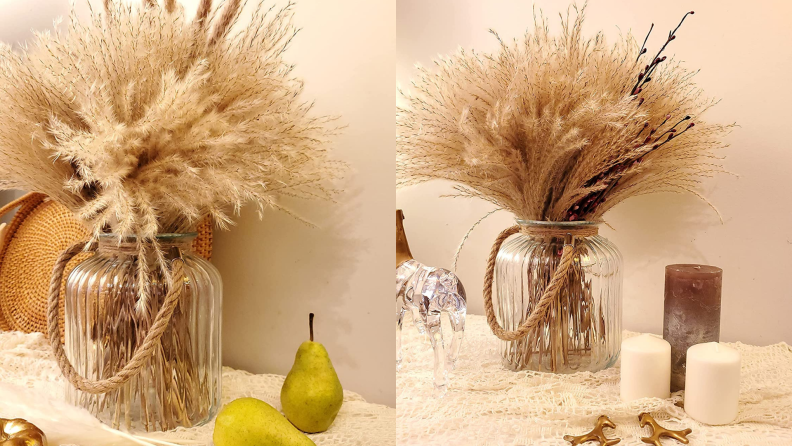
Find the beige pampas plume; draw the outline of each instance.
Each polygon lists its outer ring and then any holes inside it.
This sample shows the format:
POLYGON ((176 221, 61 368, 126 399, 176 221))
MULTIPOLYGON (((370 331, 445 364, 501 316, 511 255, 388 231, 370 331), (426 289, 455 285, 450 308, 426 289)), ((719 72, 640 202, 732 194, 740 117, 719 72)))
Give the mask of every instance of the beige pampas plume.
POLYGON ((237 32, 234 27, 246 5, 239 0, 229 0, 220 6, 201 0, 196 14, 191 14, 173 0, 141 2, 131 5, 115 0, 104 0, 105 11, 92 11, 89 22, 81 23, 73 11, 66 30, 41 33, 20 52, 3 43, 0 47, 0 189, 17 189, 41 192, 67 206, 91 229, 94 237, 110 232, 122 237, 135 235, 140 242, 153 240, 158 233, 187 232, 208 214, 220 227, 227 227, 243 205, 253 203, 261 216, 266 208, 282 209, 278 196, 330 200, 338 192, 331 183, 342 176, 347 165, 329 158, 328 143, 337 131, 333 118, 313 115, 310 103, 301 98, 302 82, 292 74, 292 66, 281 58, 297 31, 292 23, 293 3, 277 10, 262 3, 254 5, 250 24, 237 32))
POLYGON ((605 212, 626 198, 659 191, 688 192, 701 196, 697 189, 701 180, 723 170, 715 151, 725 146, 722 140, 731 127, 703 122, 702 115, 714 102, 706 98, 692 80, 694 74, 661 54, 676 37, 677 25, 652 59, 630 34, 609 45, 601 33, 587 39, 582 33, 585 7, 561 18, 561 34, 553 37, 542 14, 535 16, 535 27, 522 38, 507 43, 495 34, 501 49, 489 55, 464 50, 436 61, 434 69, 420 68, 411 90, 402 92, 405 105, 397 108, 397 169, 399 187, 441 178, 455 183, 460 196, 483 198, 525 220, 600 220, 605 212))

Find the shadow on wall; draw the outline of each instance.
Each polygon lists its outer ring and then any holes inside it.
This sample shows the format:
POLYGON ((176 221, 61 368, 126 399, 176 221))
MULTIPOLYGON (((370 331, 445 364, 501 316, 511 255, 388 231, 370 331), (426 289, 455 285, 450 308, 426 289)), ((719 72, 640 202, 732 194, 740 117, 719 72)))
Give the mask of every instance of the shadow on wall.
MULTIPOLYGON (((303 203, 296 213, 320 227, 311 228, 283 212, 268 209, 262 222, 251 208, 230 231, 217 231, 213 262, 221 272, 224 283, 223 335, 224 365, 257 373, 285 374, 291 369, 297 347, 308 338, 308 312, 316 313, 315 328, 316 340, 326 346, 343 383, 343 369, 355 369, 362 366, 345 345, 345 335, 354 332, 355 323, 343 309, 350 299, 361 299, 366 297, 350 295, 349 281, 357 267, 357 253, 365 249, 366 241, 355 237, 350 229, 356 225, 350 220, 359 204, 360 191, 349 190, 344 193, 343 202, 333 203, 316 202, 309 208, 303 203)), ((285 200, 281 203, 292 210, 294 202, 285 200)))
POLYGON ((623 316, 624 328, 628 330, 658 333, 662 332, 664 297, 664 269, 667 264, 678 263, 712 263, 713 253, 703 252, 696 241, 709 230, 714 230, 721 226, 720 219, 708 204, 689 194, 664 193, 637 197, 620 204, 604 217, 613 229, 602 226, 602 234, 613 242, 622 253, 624 260, 623 316))
POLYGON ((694 243, 697 235, 705 232, 710 228, 720 226, 720 220, 715 211, 705 202, 691 194, 662 193, 633 198, 618 205, 610 212, 605 215, 605 219, 612 228, 603 225, 602 230, 603 235, 612 240, 624 255, 631 254, 629 259, 625 258, 632 268, 641 269, 654 264, 660 258, 685 258, 689 264, 704 262, 706 255, 700 251, 694 243))

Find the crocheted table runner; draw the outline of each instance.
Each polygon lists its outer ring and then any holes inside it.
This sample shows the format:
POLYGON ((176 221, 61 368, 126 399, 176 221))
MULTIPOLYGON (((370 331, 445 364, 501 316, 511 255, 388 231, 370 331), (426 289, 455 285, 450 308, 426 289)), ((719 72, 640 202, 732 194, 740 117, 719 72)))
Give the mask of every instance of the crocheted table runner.
MULTIPOLYGON (((28 334, 17 332, 0 332, 0 385, 32 389, 39 396, 59 401, 63 399, 66 384, 56 363, 44 335, 38 333, 28 334)), ((319 446, 350 446, 395 445, 395 408, 366 402, 362 396, 345 390, 343 406, 334 423, 327 432, 309 436, 319 446)), ((250 396, 261 399, 279 409, 280 389, 285 377, 278 375, 256 375, 226 367, 223 371, 223 404, 237 398, 250 396)), ((167 441, 179 445, 189 445, 193 446, 210 445, 214 424, 210 423, 201 427, 186 429, 182 428, 164 433, 146 434, 151 438, 167 441)), ((0 416, 13 417, 13 414, 0 414, 0 416)), ((89 444, 82 444, 78 446, 97 446, 89 444)))
MULTIPOLYGON (((792 446, 792 349, 784 343, 763 347, 752 346, 739 343, 728 344, 742 353, 740 413, 735 423, 727 426, 707 426, 692 420, 676 403, 682 400, 682 392, 677 392, 669 400, 643 399, 628 405, 621 402, 619 394, 619 366, 601 372, 558 375, 530 372, 511 372, 501 366, 498 339, 491 333, 484 316, 468 315, 465 336, 457 369, 450 373, 448 394, 440 400, 432 398, 433 353, 427 340, 406 320, 403 332, 403 365, 397 376, 397 445, 476 445, 570 445, 561 438, 566 434, 581 435, 593 427, 599 415, 606 414, 616 423, 618 429, 607 434, 622 438, 621 446, 645 446, 640 437, 649 435, 650 429, 638 427, 638 413, 649 412, 665 427, 672 429, 692 428, 693 432, 689 437, 693 446, 726 446, 737 445, 792 446)), ((624 332, 625 338, 638 333, 624 332)), ((667 439, 664 444, 679 444, 667 439)))

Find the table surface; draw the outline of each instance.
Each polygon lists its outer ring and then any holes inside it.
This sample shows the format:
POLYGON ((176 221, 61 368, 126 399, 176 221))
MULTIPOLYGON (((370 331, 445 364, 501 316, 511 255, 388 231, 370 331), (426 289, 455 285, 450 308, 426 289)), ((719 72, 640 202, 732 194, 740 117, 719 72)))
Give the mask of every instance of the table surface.
MULTIPOLYGON (((467 315, 467 328, 457 369, 450 373, 448 394, 440 400, 432 396, 433 355, 427 339, 418 333, 408 317, 403 330, 403 365, 397 376, 397 444, 402 445, 547 445, 570 446, 563 438, 564 434, 579 435, 592 429, 598 416, 607 414, 618 427, 615 431, 606 429, 607 436, 621 438, 620 446, 646 446, 639 438, 649 435, 650 428, 639 428, 637 415, 649 411, 660 424, 669 429, 691 428, 690 445, 703 446, 757 445, 762 446, 792 446, 792 349, 784 343, 761 347, 738 343, 728 344, 742 353, 740 410, 737 420, 728 426, 708 426, 691 419, 676 403, 683 401, 683 392, 677 392, 669 399, 644 399, 628 404, 622 403, 619 396, 619 365, 597 373, 584 372, 568 375, 509 371, 502 367, 498 347, 500 342, 491 332, 483 316, 467 315)), ((662 439, 662 445, 681 444, 672 439, 662 439)), ((450 328, 445 325, 446 340, 450 339, 450 328)), ((625 338, 638 333, 625 332, 625 338)))
MULTIPOLYGON (((83 411, 62 401, 66 384, 52 356, 49 346, 42 333, 26 334, 15 332, 0 332, 0 418, 26 418, 44 430, 51 445, 63 445, 98 446, 97 437, 112 438, 112 442, 101 442, 102 446, 121 446, 141 444, 162 445, 211 445, 213 422, 200 427, 146 435, 144 444, 110 434, 98 422, 88 416, 95 424, 79 429, 79 434, 70 434, 53 426, 59 426, 54 420, 83 419, 78 417, 83 411), (25 411, 20 410, 20 399, 24 402, 25 411)), ((309 435, 318 446, 381 445, 395 445, 395 409, 381 405, 368 403, 358 394, 345 390, 343 405, 334 423, 327 432, 309 435)), ((223 371, 223 404, 241 397, 254 397, 263 400, 280 410, 280 389, 285 377, 278 375, 256 375, 226 367, 223 371)))

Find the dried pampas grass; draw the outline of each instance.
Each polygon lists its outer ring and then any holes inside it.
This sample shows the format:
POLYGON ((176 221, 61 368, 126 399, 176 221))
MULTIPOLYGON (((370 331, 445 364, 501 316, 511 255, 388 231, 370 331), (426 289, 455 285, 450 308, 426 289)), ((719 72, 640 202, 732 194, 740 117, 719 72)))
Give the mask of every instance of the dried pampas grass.
POLYGON ((552 37, 544 17, 536 15, 534 31, 511 43, 499 39, 500 50, 490 55, 461 50, 456 55, 439 58, 434 71, 420 67, 411 92, 402 92, 406 105, 397 108, 397 170, 399 187, 440 179, 457 183, 458 196, 481 198, 515 214, 519 219, 556 221, 601 220, 604 213, 626 198, 653 192, 688 192, 701 196, 697 188, 702 179, 723 171, 716 153, 731 126, 704 123, 701 116, 713 104, 692 81, 694 74, 661 54, 676 37, 677 25, 655 57, 649 60, 645 49, 629 35, 609 46, 601 33, 586 39, 582 34, 585 7, 574 13, 561 18, 562 34, 552 37))
POLYGON ((197 16, 192 20, 172 0, 164 6, 129 6, 108 2, 106 13, 93 13, 89 24, 82 25, 73 13, 66 33, 42 33, 20 55, 4 44, 0 50, 0 188, 42 192, 73 210, 97 235, 106 232, 150 238, 158 233, 189 231, 207 214, 223 227, 231 223, 231 214, 250 201, 261 211, 269 207, 279 208, 277 196, 331 199, 336 192, 328 183, 344 172, 344 164, 329 160, 326 144, 337 129, 331 125, 332 118, 310 116, 311 104, 300 99, 302 85, 282 56, 297 31, 291 23, 293 3, 278 11, 259 4, 248 27, 233 36, 229 35, 243 8, 239 0, 229 0, 222 9, 212 9, 210 1, 202 1, 197 16))
POLYGON ((342 175, 346 165, 328 158, 328 141, 337 131, 332 118, 311 116, 311 104, 301 100, 302 82, 292 75, 292 66, 281 58, 297 31, 292 23, 293 3, 279 10, 258 3, 250 24, 240 31, 231 33, 245 6, 241 0, 231 0, 214 8, 211 0, 202 0, 194 17, 173 0, 160 5, 154 0, 131 5, 105 0, 103 12, 92 11, 89 23, 81 23, 73 11, 66 31, 41 33, 19 53, 6 44, 0 45, 0 189, 18 189, 41 192, 67 206, 97 236, 111 231, 121 237, 136 236, 141 246, 154 243, 156 234, 191 231, 207 214, 221 227, 227 227, 245 203, 255 203, 260 214, 267 208, 283 209, 277 202, 279 196, 331 199, 337 192, 330 183, 342 175))

